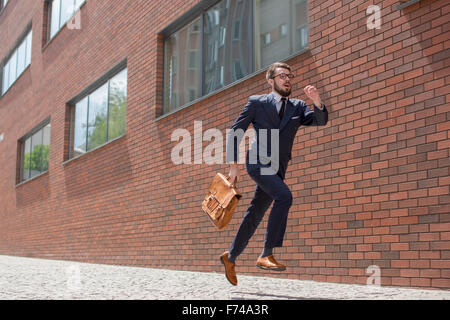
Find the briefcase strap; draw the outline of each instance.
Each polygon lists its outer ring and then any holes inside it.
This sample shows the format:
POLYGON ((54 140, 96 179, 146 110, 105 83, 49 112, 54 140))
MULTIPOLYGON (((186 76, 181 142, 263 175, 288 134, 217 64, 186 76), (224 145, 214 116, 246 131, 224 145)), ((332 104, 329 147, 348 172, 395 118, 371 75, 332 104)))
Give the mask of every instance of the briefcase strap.
POLYGON ((219 205, 222 209, 223 208, 218 199, 212 194, 209 197, 207 204, 207 207, 212 211, 214 211, 219 205), (213 200, 215 201, 210 201, 213 200))

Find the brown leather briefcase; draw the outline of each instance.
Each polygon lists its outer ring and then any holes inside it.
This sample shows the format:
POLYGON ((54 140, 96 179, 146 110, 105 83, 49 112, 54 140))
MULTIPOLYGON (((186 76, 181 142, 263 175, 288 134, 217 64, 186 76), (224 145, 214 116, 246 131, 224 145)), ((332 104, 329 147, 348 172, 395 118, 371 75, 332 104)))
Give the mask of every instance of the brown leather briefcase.
POLYGON ((222 173, 217 173, 210 185, 208 193, 202 203, 202 210, 206 213, 218 230, 224 229, 230 221, 239 200, 242 196, 235 186, 231 187, 231 183, 222 173))

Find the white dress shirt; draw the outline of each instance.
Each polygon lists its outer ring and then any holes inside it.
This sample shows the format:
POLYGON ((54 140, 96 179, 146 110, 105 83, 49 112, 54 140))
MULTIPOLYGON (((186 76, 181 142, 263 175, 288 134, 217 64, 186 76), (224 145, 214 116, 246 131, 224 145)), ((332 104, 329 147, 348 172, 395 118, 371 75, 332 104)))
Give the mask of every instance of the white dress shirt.
MULTIPOLYGON (((282 96, 275 92, 272 92, 276 105, 277 113, 279 113, 281 108, 282 103, 281 98, 282 100, 282 96)), ((286 96, 286 102, 285 111, 287 107, 287 101, 289 100, 286 96)))

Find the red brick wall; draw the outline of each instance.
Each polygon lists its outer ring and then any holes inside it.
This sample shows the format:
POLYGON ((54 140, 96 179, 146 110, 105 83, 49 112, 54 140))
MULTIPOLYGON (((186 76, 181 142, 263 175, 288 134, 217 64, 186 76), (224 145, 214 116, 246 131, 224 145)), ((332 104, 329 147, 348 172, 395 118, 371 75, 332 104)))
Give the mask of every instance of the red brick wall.
MULTIPOLYGON (((228 165, 175 165, 170 161, 171 134, 177 127, 193 131, 194 121, 203 121, 203 131, 216 127, 225 133, 251 95, 269 91, 262 73, 158 121, 152 121, 161 114, 162 62, 162 39, 156 34, 199 1, 173 1, 162 6, 159 1, 87 1, 81 10, 81 30, 69 30, 65 26, 47 46, 42 42, 45 12, 43 1, 10 0, 0 17, 0 58, 4 58, 31 19, 33 26, 33 51, 31 65, 0 100, 0 132, 6 135, 0 145, 0 254, 186 270, 223 272, 218 256, 228 248, 253 194, 255 183, 245 174, 239 186, 244 196, 229 227, 218 233, 199 208, 215 171, 228 172, 228 165), (66 103, 126 57, 128 76, 127 128, 125 137, 65 164, 67 118, 66 103), (49 172, 33 180, 16 186, 18 139, 51 115, 51 147, 49 172)), ((284 247, 275 251, 277 258, 287 264, 287 272, 280 274, 266 274, 254 266, 263 244, 267 216, 237 263, 237 274, 265 275, 309 280, 365 284, 370 274, 365 271, 371 264, 381 267, 381 285, 450 288, 449 103, 449 36, 450 6, 446 0, 424 0, 402 10, 397 10, 398 1, 309 1, 309 50, 288 61, 296 74, 293 96, 305 99, 302 88, 309 83, 318 87, 330 110, 330 120, 326 127, 299 129, 285 181, 293 190, 294 202, 290 212, 284 247), (382 29, 368 30, 366 9, 371 3, 381 6, 382 29)))

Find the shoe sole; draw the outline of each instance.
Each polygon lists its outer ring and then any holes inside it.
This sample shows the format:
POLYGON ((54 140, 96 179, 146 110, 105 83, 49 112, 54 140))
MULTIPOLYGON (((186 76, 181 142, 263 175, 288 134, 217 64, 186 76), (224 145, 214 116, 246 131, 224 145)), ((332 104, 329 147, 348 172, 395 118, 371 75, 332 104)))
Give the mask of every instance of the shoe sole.
POLYGON ((226 277, 230 284, 234 285, 232 286, 237 286, 237 282, 236 284, 231 281, 228 277, 227 275, 225 263, 224 262, 222 256, 220 256, 220 260, 222 264, 223 264, 225 269, 225 273, 226 277))
POLYGON ((284 271, 287 269, 285 268, 270 268, 259 265, 255 265, 259 268, 264 270, 279 271, 284 271))

